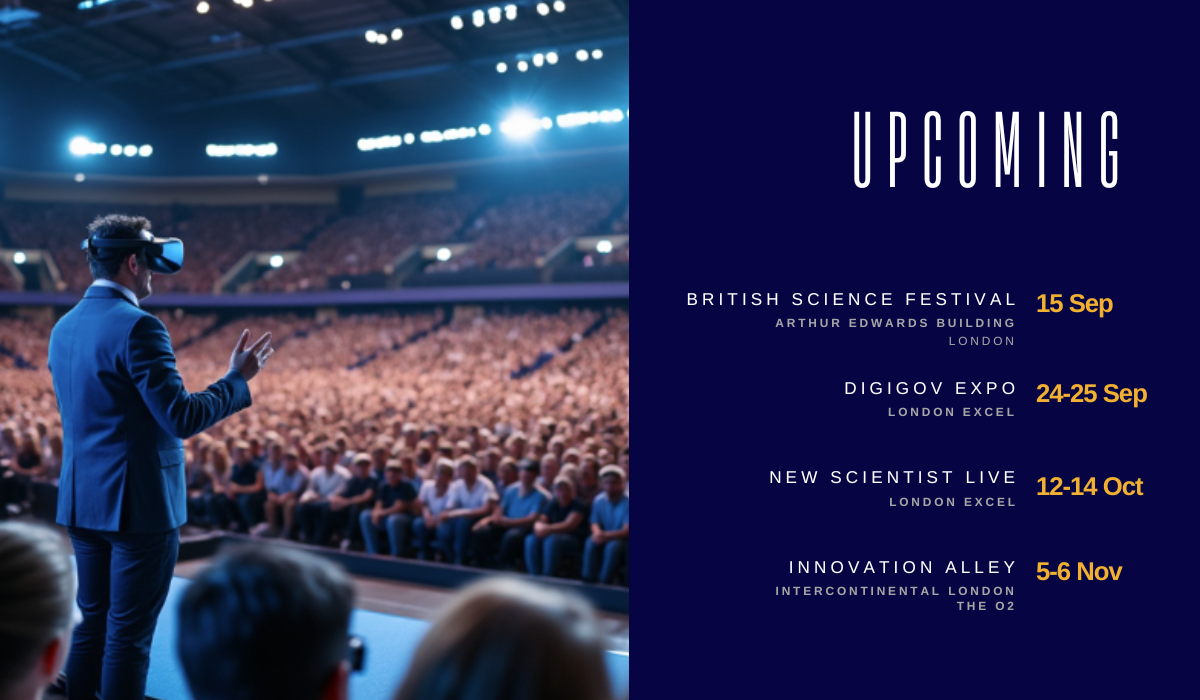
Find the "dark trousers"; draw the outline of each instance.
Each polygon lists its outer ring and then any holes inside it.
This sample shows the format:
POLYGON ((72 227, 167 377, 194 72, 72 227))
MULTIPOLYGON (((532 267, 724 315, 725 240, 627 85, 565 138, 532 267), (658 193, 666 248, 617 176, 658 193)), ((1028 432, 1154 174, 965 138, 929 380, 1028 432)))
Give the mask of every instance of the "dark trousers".
POLYGON ((513 527, 505 528, 492 525, 479 532, 472 533, 476 540, 475 550, 481 565, 486 568, 497 568, 504 570, 511 568, 522 554, 525 537, 533 532, 531 527, 513 527))
POLYGON ((357 541, 360 537, 358 525, 359 513, 363 506, 353 505, 334 511, 328 501, 311 501, 297 505, 296 519, 302 541, 312 544, 327 546, 334 531, 341 531, 346 539, 357 541))
POLYGON ((105 700, 143 700, 152 640, 159 614, 166 599, 178 553, 179 530, 156 533, 115 533, 68 527, 75 555, 79 582, 77 601, 83 620, 75 629, 66 669, 69 700, 95 700, 97 690, 105 700))
POLYGON ((473 552, 478 559, 479 553, 471 546, 478 541, 471 537, 474 524, 479 521, 480 517, 471 518, 464 516, 444 520, 438 528, 437 534, 448 562, 466 566, 473 552))

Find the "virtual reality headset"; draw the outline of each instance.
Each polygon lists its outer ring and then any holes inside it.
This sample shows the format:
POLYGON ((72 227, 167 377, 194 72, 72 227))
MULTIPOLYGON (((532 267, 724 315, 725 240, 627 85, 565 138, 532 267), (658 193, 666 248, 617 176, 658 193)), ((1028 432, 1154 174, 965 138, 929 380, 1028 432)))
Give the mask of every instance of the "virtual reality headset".
POLYGON ((178 272, 183 266, 184 256, 183 242, 177 238, 159 238, 146 231, 141 231, 141 239, 117 239, 90 237, 81 244, 81 250, 132 248, 142 248, 145 252, 148 266, 153 271, 161 274, 172 275, 178 272))

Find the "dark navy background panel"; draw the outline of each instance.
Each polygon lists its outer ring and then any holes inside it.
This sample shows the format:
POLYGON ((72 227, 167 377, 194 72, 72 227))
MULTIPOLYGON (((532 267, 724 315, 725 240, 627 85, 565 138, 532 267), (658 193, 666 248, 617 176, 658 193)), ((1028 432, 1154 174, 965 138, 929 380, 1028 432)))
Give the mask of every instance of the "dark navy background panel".
POLYGON ((652 697, 861 697, 885 692, 914 697, 1041 696, 1164 697, 1182 693, 1195 648, 1196 348, 1196 167, 1188 126, 1195 114, 1194 9, 960 5, 941 9, 782 2, 639 7, 639 133, 634 179, 645 246, 638 286, 639 498, 644 504, 637 563, 641 692, 652 697), (1035 403, 1039 384, 1097 383, 1149 389, 1145 405, 1035 403), (788 562, 803 560, 933 561, 933 574, 789 575, 788 562), (1037 496, 1037 477, 1143 479, 1145 497, 1037 496), (996 112, 1020 112, 1021 187, 994 187, 996 112), (1013 318, 1014 327, 981 331, 845 328, 847 318, 1013 318), (830 484, 831 470, 954 470, 949 487, 830 484), (940 597, 776 597, 775 586, 937 586, 940 597), (1012 611, 960 612, 946 586, 1013 586, 1012 611), (893 307, 792 307, 792 292, 892 292, 893 307), (1120 581, 1037 581, 1038 561, 1122 565, 1120 581), (905 292, 1009 294, 1012 307, 905 307, 905 292), (1082 186, 1063 189, 1063 111, 1082 112, 1082 186), (861 190, 853 182, 853 112, 872 112, 871 185, 861 190), (942 185, 929 190, 923 180, 923 117, 931 109, 941 114, 942 185), (936 419, 887 417, 887 407, 1010 407, 1014 417, 936 419), (1113 298, 1112 314, 1036 314, 1042 293, 1113 298), (958 116, 967 109, 976 115, 977 184, 965 189, 958 182, 958 116), (846 396, 846 382, 944 382, 942 396, 846 396), (779 306, 688 307, 688 292, 776 293, 779 306), (1118 115, 1118 184, 1101 187, 1101 114, 1118 115), (888 187, 888 112, 907 115, 907 158, 888 187), (957 381, 1014 382, 1012 397, 944 396, 957 381), (1012 575, 944 575, 950 561, 1016 561, 1012 575), (1015 484, 984 487, 962 483, 964 471, 1014 470, 1015 484), (888 498, 957 496, 956 508, 889 508, 888 498), (817 485, 770 485, 770 470, 819 470, 817 485), (778 318, 841 318, 841 329, 775 328, 778 318), (1012 347, 950 346, 959 335, 1012 336, 1012 347), (1045 111, 1045 188, 1038 188, 1038 111, 1045 111), (1014 508, 963 508, 966 496, 1012 498, 1014 508))

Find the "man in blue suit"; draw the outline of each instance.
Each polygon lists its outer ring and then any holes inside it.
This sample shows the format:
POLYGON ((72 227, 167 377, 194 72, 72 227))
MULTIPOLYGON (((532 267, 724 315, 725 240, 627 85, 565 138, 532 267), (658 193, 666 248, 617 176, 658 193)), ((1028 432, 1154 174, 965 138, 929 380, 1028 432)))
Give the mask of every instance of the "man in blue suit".
POLYGON ((188 393, 179 375, 167 330, 159 319, 139 307, 139 300, 150 296, 152 272, 175 273, 182 265, 182 242, 152 236, 147 219, 112 214, 92 222, 84 246, 95 282, 78 304, 58 321, 51 335, 48 360, 63 425, 63 463, 59 486, 58 523, 67 527, 76 556, 79 584, 77 601, 84 619, 75 629, 66 670, 68 696, 73 700, 95 700, 98 691, 103 700, 141 700, 144 696, 151 641, 176 563, 180 527, 186 520, 185 440, 252 404, 248 383, 272 354, 269 332, 247 349, 248 331, 244 331, 231 357, 229 373, 200 393, 188 393))

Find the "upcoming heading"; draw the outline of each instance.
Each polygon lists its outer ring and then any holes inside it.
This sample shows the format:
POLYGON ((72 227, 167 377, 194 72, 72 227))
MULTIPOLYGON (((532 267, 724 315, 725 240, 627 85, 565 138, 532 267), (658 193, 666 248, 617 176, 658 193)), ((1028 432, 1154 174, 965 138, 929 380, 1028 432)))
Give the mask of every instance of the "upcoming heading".
MULTIPOLYGON (((1003 112, 995 112, 995 187, 1002 187, 1002 173, 1011 177, 1013 187, 1020 187, 1020 112, 1013 112, 1006 128, 1003 112)), ((1063 164, 1063 187, 1082 187, 1083 135, 1082 112, 1064 112, 1062 122, 1063 164)), ((958 118, 958 180, 963 188, 973 188, 977 181, 977 117, 972 111, 963 111, 958 118), (966 154, 969 140, 969 160, 966 154)), ((871 182, 871 113, 854 112, 854 182, 858 188, 867 188, 871 182)), ((1110 150, 1109 139, 1117 140, 1117 114, 1111 110, 1101 114, 1099 126, 1101 184, 1107 189, 1117 185, 1117 150, 1110 150)), ((942 119, 937 111, 929 111, 924 116, 924 181, 927 188, 940 187, 942 177, 941 156, 930 157, 934 144, 942 139, 942 119)), ((889 142, 889 187, 896 187, 896 166, 907 159, 907 119, 905 113, 892 111, 888 118, 889 142)), ((1038 112, 1038 187, 1045 187, 1045 161, 1046 127, 1045 112, 1038 112)))

